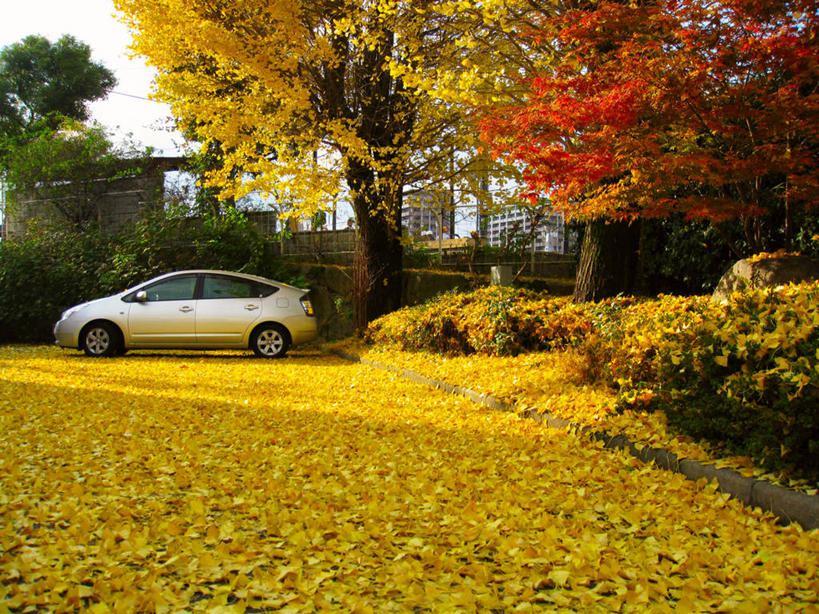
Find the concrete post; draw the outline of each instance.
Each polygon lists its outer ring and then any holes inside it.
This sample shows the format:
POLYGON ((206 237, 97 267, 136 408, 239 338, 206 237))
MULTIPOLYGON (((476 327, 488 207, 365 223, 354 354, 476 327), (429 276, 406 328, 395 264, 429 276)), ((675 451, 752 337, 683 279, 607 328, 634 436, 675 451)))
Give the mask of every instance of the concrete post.
POLYGON ((491 285, 504 286, 510 286, 512 283, 514 275, 513 268, 511 265, 499 265, 491 267, 491 285))

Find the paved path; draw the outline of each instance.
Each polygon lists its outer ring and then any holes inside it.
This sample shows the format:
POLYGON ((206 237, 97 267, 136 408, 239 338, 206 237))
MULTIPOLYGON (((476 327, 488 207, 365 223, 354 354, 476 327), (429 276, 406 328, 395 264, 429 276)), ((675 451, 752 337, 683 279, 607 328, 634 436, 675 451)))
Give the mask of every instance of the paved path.
POLYGON ((282 361, 263 361, 241 354, 135 354, 112 360, 92 360, 50 348, 0 349, 0 607, 108 611, 377 611, 664 611, 817 611, 819 536, 794 526, 783 528, 704 486, 647 467, 627 455, 588 445, 587 441, 411 383, 384 372, 317 353, 297 353, 282 361))

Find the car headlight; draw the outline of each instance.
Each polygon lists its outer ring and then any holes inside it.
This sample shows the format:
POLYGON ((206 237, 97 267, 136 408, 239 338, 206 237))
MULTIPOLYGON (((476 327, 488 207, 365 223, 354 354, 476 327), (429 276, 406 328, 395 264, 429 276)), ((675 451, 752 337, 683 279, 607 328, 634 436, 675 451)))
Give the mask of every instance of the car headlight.
POLYGON ((81 310, 83 306, 79 305, 70 308, 64 311, 61 316, 61 320, 65 320, 68 319, 81 310))

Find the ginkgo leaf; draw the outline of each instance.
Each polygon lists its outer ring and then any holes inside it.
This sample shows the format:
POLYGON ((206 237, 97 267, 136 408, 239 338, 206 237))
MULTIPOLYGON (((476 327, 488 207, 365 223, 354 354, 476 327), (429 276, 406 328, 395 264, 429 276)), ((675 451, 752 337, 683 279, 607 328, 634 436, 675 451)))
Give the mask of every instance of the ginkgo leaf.
POLYGON ((547 577, 555 583, 556 585, 561 587, 566 585, 568 581, 571 576, 571 572, 567 570, 553 570, 549 572, 547 577))

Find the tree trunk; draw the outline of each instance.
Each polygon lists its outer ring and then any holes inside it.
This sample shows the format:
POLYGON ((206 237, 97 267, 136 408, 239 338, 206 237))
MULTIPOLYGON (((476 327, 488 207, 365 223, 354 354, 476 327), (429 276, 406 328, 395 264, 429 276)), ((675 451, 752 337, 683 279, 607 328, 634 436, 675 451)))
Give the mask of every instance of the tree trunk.
POLYGON ((389 28, 380 31, 375 43, 371 43, 356 66, 344 66, 351 71, 347 83, 342 79, 340 84, 351 87, 346 100, 352 104, 335 105, 330 116, 352 121, 356 115, 357 137, 368 146, 370 159, 343 151, 347 160, 346 180, 352 196, 357 225, 353 298, 354 326, 357 334, 362 334, 369 322, 400 307, 402 295, 402 268, 401 219, 402 196, 405 174, 405 160, 395 152, 407 144, 412 134, 417 103, 407 90, 401 78, 394 80, 385 67, 393 54, 395 35, 389 28))
POLYGON ((348 175, 348 183, 354 196, 353 204, 356 215, 357 227, 353 297, 354 328, 357 334, 363 333, 369 322, 400 307, 402 295, 402 258, 403 254, 400 231, 401 225, 401 192, 394 189, 379 193, 375 185, 375 177, 371 170, 359 165, 352 165, 348 175), (376 199, 380 199, 380 204, 376 205, 376 199))
POLYGON ((586 226, 581 246, 580 259, 578 265, 575 291, 573 301, 579 303, 595 301, 614 296, 620 293, 629 294, 633 292, 637 284, 639 260, 639 223, 613 222, 600 221, 589 222, 586 226))

